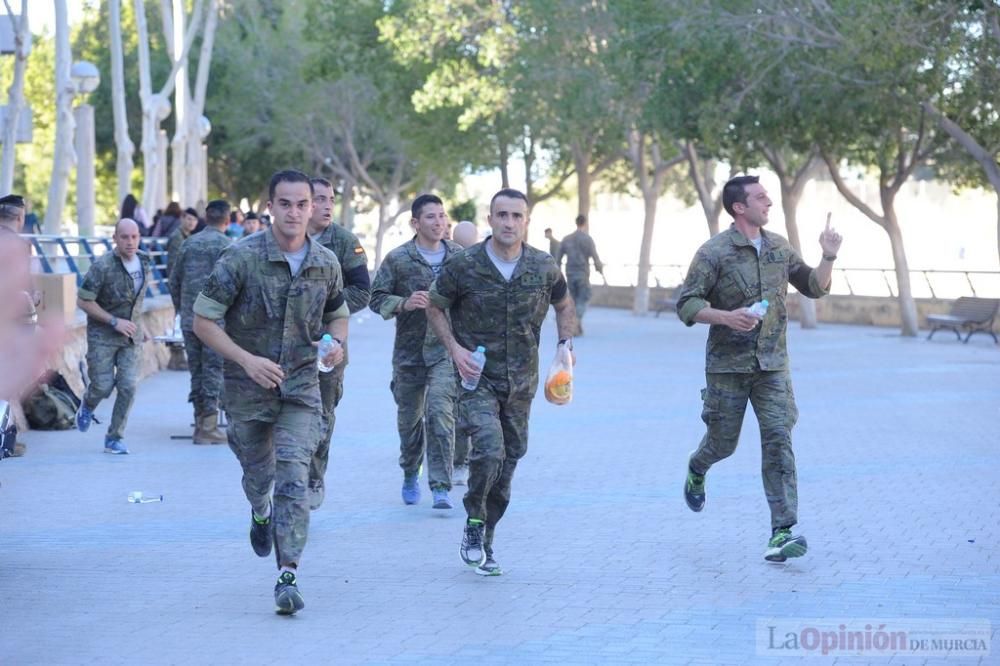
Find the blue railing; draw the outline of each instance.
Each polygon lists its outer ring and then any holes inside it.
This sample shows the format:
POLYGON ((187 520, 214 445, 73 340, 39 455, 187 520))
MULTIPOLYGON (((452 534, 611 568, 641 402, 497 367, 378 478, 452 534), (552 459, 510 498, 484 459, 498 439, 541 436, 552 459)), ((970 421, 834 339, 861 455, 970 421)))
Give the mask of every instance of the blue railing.
MULTIPOLYGON (((113 250, 110 238, 45 235, 23 235, 31 244, 34 259, 42 273, 75 273, 78 288, 82 283, 83 278, 90 266, 98 257, 113 250)), ((140 248, 152 258, 152 281, 147 287, 147 296, 151 297, 169 293, 166 273, 167 257, 166 246, 168 238, 141 238, 140 248)))

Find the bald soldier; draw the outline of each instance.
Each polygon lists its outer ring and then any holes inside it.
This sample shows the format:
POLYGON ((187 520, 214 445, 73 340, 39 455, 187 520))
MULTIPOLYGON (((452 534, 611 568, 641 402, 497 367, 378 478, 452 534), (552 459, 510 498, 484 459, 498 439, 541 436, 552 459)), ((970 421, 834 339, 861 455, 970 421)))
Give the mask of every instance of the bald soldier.
POLYGON ((76 417, 77 428, 81 432, 88 431, 97 405, 115 390, 117 394, 104 445, 105 454, 127 454, 128 450, 123 439, 129 413, 134 400, 141 360, 141 345, 146 337, 138 322, 142 311, 145 292, 151 277, 151 263, 148 255, 139 250, 140 235, 138 225, 132 219, 124 218, 117 223, 114 234, 115 249, 99 257, 89 269, 78 291, 77 306, 87 314, 87 360, 89 383, 76 417))

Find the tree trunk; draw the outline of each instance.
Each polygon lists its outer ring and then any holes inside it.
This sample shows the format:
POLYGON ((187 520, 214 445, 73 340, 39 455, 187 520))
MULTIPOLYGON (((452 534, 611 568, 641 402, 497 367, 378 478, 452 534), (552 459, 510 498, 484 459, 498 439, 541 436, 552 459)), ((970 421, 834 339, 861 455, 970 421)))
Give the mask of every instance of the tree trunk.
POLYGON ((0 157, 0 193, 11 193, 13 188, 16 153, 16 138, 19 115, 24 105, 24 84, 26 63, 30 47, 30 33, 28 27, 27 0, 22 0, 20 16, 15 31, 15 57, 13 81, 9 89, 7 111, 2 137, 3 145, 2 159, 0 157))
POLYGON ((73 147, 74 121, 71 107, 75 89, 70 77, 71 55, 67 8, 65 0, 54 0, 55 8, 55 32, 56 128, 52 173, 48 195, 48 203, 45 214, 44 229, 46 234, 60 235, 69 177, 74 160, 73 147))
POLYGON ((591 165, 591 153, 580 148, 574 147, 573 152, 574 162, 577 178, 578 200, 578 215, 582 215, 589 220, 589 212, 591 204, 591 197, 592 175, 590 171, 591 165))
POLYGON ((505 189, 510 187, 509 174, 509 153, 507 144, 502 138, 498 137, 499 147, 499 165, 501 177, 501 188, 505 189))
MULTIPOLYGON (((789 242, 795 250, 801 254, 802 247, 797 224, 797 210, 802 194, 802 185, 797 188, 788 186, 782 178, 781 187, 781 201, 789 242)), ((815 301, 799 292, 797 296, 799 305, 801 329, 817 329, 817 321, 815 301)))
POLYGON ((121 13, 120 0, 109 0, 109 28, 111 45, 112 93, 112 103, 115 141, 117 150, 116 170, 119 205, 131 191, 132 180, 132 172, 134 168, 133 156, 135 147, 129 135, 124 78, 123 51, 121 33, 121 13))
POLYGON ((353 230, 354 222, 354 212, 353 201, 356 184, 352 179, 344 180, 343 191, 341 198, 340 225, 346 229, 353 230))
POLYGON ((908 337, 916 337, 919 331, 918 318, 915 302, 913 298, 907 259, 904 246, 903 239, 894 208, 894 193, 882 192, 883 208, 885 223, 885 228, 890 240, 898 288, 898 299, 901 317, 901 335, 908 337))
POLYGON ((203 32, 201 48, 196 75, 195 87, 190 101, 186 151, 188 168, 185 186, 190 203, 207 197, 207 161, 204 157, 205 152, 202 145, 201 122, 205 104, 214 43, 214 37, 218 21, 217 0, 210 0, 203 32))
POLYGON ((378 271, 381 263, 382 257, 384 234, 387 230, 389 226, 389 219, 390 215, 388 202, 380 202, 378 207, 379 219, 376 231, 376 240, 374 262, 374 271, 378 271))
POLYGON ((689 176, 695 188, 704 213, 711 237, 713 237, 719 233, 719 224, 720 210, 712 193, 715 184, 713 175, 709 173, 712 164, 701 165, 699 161, 696 148, 693 142, 688 141, 681 148, 689 166, 689 176))
POLYGON ((653 235, 656 219, 656 215, 659 193, 659 189, 647 187, 643 190, 644 208, 644 219, 638 269, 637 282, 634 295, 633 314, 638 315, 647 315, 649 310, 650 292, 648 284, 651 267, 651 252, 653 235))

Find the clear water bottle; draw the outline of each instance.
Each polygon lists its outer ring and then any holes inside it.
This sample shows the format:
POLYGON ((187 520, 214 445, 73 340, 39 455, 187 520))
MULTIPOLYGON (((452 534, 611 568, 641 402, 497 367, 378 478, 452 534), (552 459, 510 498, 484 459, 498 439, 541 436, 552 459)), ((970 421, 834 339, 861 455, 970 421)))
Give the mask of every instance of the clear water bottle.
POLYGON ((323 373, 329 373, 335 368, 332 365, 328 366, 324 364, 323 359, 337 347, 339 343, 333 339, 330 334, 324 334, 319 343, 317 361, 318 370, 323 373))
POLYGON ((478 366, 480 372, 473 380, 462 379, 461 385, 466 390, 474 390, 478 385, 481 374, 486 362, 485 349, 483 346, 477 346, 475 352, 473 352, 472 357, 473 362, 478 366))
POLYGON ((749 312, 757 317, 762 319, 766 314, 768 307, 769 303, 767 299, 764 299, 760 301, 753 304, 749 307, 749 312))

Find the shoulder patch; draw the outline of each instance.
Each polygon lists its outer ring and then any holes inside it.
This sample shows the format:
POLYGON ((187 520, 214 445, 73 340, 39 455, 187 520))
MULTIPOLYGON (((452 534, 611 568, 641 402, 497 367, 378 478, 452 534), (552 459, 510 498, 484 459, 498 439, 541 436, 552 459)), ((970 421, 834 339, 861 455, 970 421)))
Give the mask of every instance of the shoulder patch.
POLYGON ((354 254, 363 254, 366 252, 365 251, 362 246, 358 245, 353 250, 354 254))

